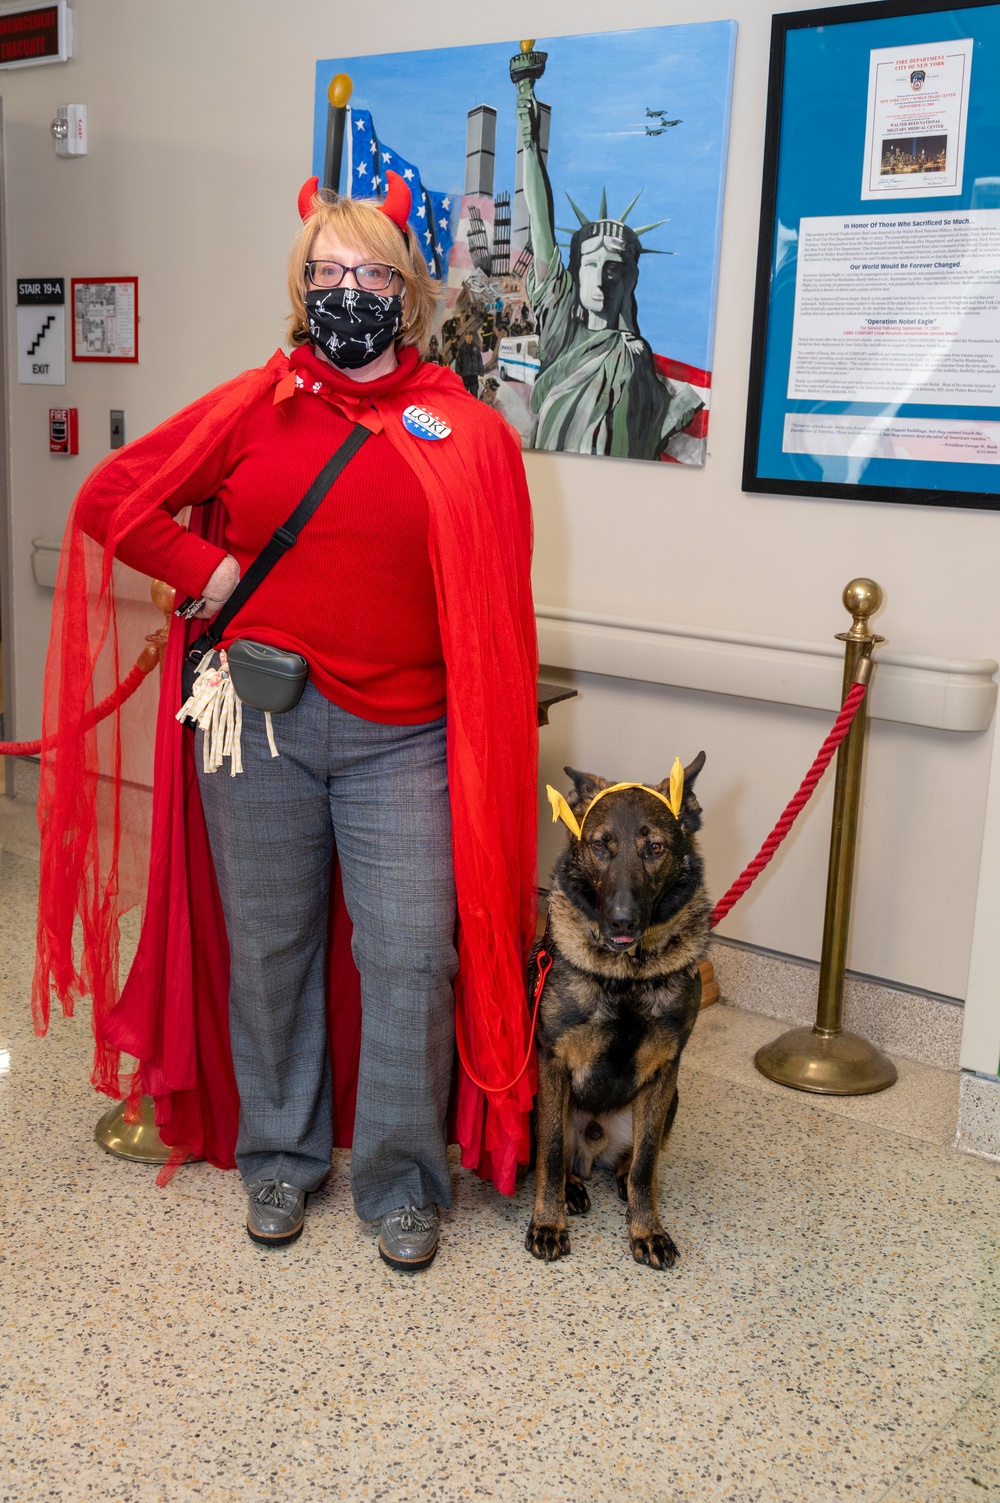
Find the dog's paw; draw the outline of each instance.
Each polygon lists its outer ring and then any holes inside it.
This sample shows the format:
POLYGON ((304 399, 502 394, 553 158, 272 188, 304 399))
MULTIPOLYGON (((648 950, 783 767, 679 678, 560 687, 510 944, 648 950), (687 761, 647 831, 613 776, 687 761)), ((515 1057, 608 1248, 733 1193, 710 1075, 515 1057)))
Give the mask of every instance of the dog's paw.
POLYGON ((570 1240, 567 1230, 554 1225, 537 1223, 533 1220, 530 1224, 525 1239, 525 1247, 536 1259, 551 1262, 570 1253, 570 1240))
POLYGON ((567 1177, 565 1189, 565 1203, 568 1211, 574 1215, 583 1215, 589 1212, 591 1205, 589 1194, 583 1182, 577 1178, 567 1177))
POLYGON ((661 1228, 646 1235, 639 1235, 630 1232, 629 1243, 633 1258, 637 1262, 658 1270, 663 1270, 671 1267, 679 1256, 679 1251, 668 1233, 661 1228))

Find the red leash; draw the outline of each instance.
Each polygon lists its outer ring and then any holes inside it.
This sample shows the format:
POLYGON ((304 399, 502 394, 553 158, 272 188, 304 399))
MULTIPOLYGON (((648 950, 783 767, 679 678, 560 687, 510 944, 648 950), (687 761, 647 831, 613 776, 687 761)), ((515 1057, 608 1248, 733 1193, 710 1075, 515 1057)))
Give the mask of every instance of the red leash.
POLYGON ((477 1075, 470 1064, 464 1040, 460 1014, 456 1007, 456 1042, 462 1065, 472 1082, 483 1091, 492 1094, 501 1094, 513 1088, 525 1073, 533 1052, 536 1025, 541 1000, 547 977, 553 963, 551 955, 547 948, 541 948, 536 957, 538 972, 533 995, 534 1007, 531 1022, 527 1050, 522 1064, 516 1075, 507 1083, 497 1086, 490 1086, 477 1075))

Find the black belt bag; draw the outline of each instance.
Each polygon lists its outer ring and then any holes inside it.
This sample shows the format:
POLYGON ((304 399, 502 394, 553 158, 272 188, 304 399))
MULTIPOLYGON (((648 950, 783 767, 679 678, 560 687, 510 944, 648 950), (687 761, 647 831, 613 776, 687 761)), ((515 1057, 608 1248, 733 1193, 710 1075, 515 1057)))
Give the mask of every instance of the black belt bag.
MULTIPOLYGON (((284 713, 294 708, 301 698, 309 672, 308 662, 301 654, 276 648, 247 639, 238 639, 231 643, 226 655, 230 677, 236 694, 244 705, 274 714, 284 713)), ((205 653, 214 649, 206 634, 202 634, 189 648, 183 661, 181 679, 181 704, 186 703, 194 690, 198 667, 205 653)))
MULTIPOLYGON (((276 563, 294 545, 304 525, 311 518, 341 472, 371 434, 367 428, 357 425, 323 468, 286 522, 278 528, 212 621, 211 625, 186 649, 181 674, 181 702, 185 703, 193 691, 197 669, 205 654, 216 649, 229 624, 276 563)), ((246 639, 236 639, 227 650, 229 672, 235 692, 244 705, 274 714, 288 712, 300 701, 310 669, 303 655, 246 639)), ((189 617, 199 604, 190 598, 177 608, 176 614, 189 617)))
POLYGON ((259 710, 277 714, 291 710, 300 700, 308 677, 309 665, 302 655, 245 639, 238 639, 232 643, 227 652, 228 669, 236 694, 243 703, 259 710))
MULTIPOLYGON (((309 672, 308 662, 301 654, 277 648, 242 637, 231 643, 226 655, 229 673, 235 692, 244 705, 274 714, 284 713, 294 708, 301 698, 309 672)), ((194 690, 198 666, 206 652, 212 652, 214 645, 204 632, 187 650, 182 664, 181 683, 181 704, 186 703, 194 690)))

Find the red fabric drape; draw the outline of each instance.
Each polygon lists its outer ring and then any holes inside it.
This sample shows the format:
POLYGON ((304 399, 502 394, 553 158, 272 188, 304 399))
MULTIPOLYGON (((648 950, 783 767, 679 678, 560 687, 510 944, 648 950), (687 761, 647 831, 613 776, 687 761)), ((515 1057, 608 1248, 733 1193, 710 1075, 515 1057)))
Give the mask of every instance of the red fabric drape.
MULTIPOLYGON (((70 741, 58 735, 118 679, 133 636, 150 628, 150 614, 112 556, 117 540, 185 480, 249 405, 289 374, 289 359, 279 352, 266 365, 218 388, 99 466, 90 480, 116 501, 115 523, 104 552, 70 521, 61 564, 47 669, 39 814, 42 842, 38 948, 33 999, 37 1031, 46 1029, 52 989, 68 1013, 81 992, 94 997, 95 1086, 110 1095, 123 1095, 118 1052, 139 1058, 142 1089, 154 1097, 163 1141, 225 1166, 232 1165, 238 1106, 228 1043, 228 949, 194 771, 191 736, 175 721, 183 641, 194 629, 174 620, 165 658, 154 751, 155 767, 150 820, 148 725, 151 695, 142 691, 109 721, 70 741), (117 976, 119 920, 142 900, 143 869, 149 872, 138 952, 120 997, 117 976), (73 924, 81 919, 81 956, 73 956, 73 924)), ((430 507, 430 543, 448 685, 448 747, 458 905, 460 973, 456 987, 473 1066, 485 1080, 508 1081, 517 1071, 529 1039, 523 968, 533 940, 537 762, 535 634, 530 592, 531 513, 516 437, 504 421, 469 397, 452 372, 421 363, 406 388, 374 402, 386 433, 424 486, 430 507), (410 403, 427 405, 453 429, 449 438, 431 442, 408 434, 401 419, 410 403)), ((526 1155, 533 1072, 506 1094, 486 1096, 459 1070, 456 1126, 464 1161, 509 1194, 526 1155)), ((359 1017, 346 914, 335 904, 331 942, 331 1040, 335 1072, 337 1142, 346 1142, 353 1119, 359 1017)))

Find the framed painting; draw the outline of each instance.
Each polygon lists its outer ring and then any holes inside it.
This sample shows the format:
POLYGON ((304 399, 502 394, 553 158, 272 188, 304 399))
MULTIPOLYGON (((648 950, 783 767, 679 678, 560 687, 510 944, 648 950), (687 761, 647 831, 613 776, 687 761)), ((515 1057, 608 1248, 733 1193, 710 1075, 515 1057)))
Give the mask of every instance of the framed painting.
POLYGON ((1000 509, 1000 152, 1000 4, 975 2, 951 10, 932 0, 888 1, 774 16, 743 488, 747 491, 1000 509))
POLYGON ((408 53, 322 60, 317 64, 314 169, 326 188, 354 196, 381 196, 389 168, 404 177, 413 195, 410 222, 443 295, 428 358, 452 367, 475 397, 500 409, 519 430, 526 448, 700 465, 706 454, 720 230, 736 28, 726 21, 408 53))

